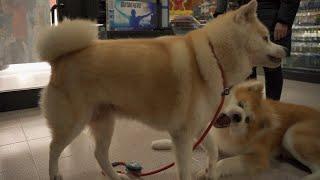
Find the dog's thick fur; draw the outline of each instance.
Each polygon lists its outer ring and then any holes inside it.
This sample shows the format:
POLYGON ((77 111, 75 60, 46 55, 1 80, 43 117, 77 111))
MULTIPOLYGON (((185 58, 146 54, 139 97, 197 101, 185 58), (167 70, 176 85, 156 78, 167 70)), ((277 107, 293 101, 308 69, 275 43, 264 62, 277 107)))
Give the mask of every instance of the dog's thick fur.
POLYGON ((307 180, 320 180, 320 111, 304 106, 263 99, 263 84, 258 81, 250 81, 237 86, 233 91, 230 102, 223 112, 230 117, 231 121, 230 127, 222 129, 215 129, 214 134, 219 147, 222 151, 236 156, 219 161, 215 170, 215 176, 219 177, 224 175, 253 174, 266 169, 269 167, 270 160, 278 154, 283 152, 288 153, 311 169, 314 173, 304 178, 307 180), (236 113, 240 119, 232 120, 236 113))
MULTIPOLYGON (((304 106, 286 103, 265 99, 263 97, 263 84, 258 81, 249 81, 237 85, 232 91, 229 103, 223 111, 231 120, 230 127, 224 128, 215 128, 211 131, 211 135, 214 136, 214 143, 218 146, 220 151, 232 157, 223 159, 218 162, 214 172, 215 179, 225 176, 250 175, 254 175, 269 168, 270 160, 277 157, 279 155, 283 155, 295 158, 310 168, 313 173, 303 179, 306 180, 320 180, 320 143, 319 139, 320 135, 320 111, 304 106), (242 119, 234 120, 235 115, 242 119)), ((167 140, 154 141, 152 145, 154 149, 171 149, 171 141, 167 140)))
MULTIPOLYGON (((120 115, 136 119, 156 129, 168 131, 172 138, 176 149, 176 158, 180 180, 191 180, 191 170, 192 140, 206 125, 219 104, 220 94, 223 88, 221 75, 217 64, 218 60, 225 72, 228 85, 236 84, 244 80, 249 74, 253 66, 260 66, 277 67, 280 63, 279 59, 285 56, 285 52, 283 48, 269 41, 267 29, 259 22, 256 16, 257 1, 251 3, 216 19, 203 28, 189 33, 180 37, 166 37, 154 39, 128 40, 109 40, 103 41, 95 39, 96 31, 90 22, 78 20, 64 22, 40 35, 38 47, 41 58, 49 62, 52 68, 52 72, 49 84, 42 93, 41 100, 42 109, 52 133, 52 141, 50 145, 50 155, 49 170, 50 178, 56 180, 61 178, 58 169, 58 159, 64 148, 81 132, 85 125, 89 125, 93 133, 96 143, 95 156, 106 175, 113 180, 120 180, 119 176, 113 169, 109 161, 108 152, 114 127, 116 116, 120 115), (213 44, 218 59, 215 59, 209 44, 213 44)), ((209 177, 211 177, 218 154, 212 139, 209 135, 205 143, 210 159, 209 177)))
MULTIPOLYGON (((258 81, 249 81, 237 85, 232 91, 228 104, 222 112, 232 120, 230 126, 226 128, 215 128, 210 132, 214 137, 215 142, 221 152, 232 157, 223 159, 218 162, 214 172, 215 180, 224 176, 249 175, 254 175, 269 168, 271 159, 283 155, 295 158, 310 168, 313 173, 303 179, 306 180, 320 180, 320 145, 319 141, 320 133, 320 111, 305 106, 286 103, 265 99, 263 97, 263 84, 258 81), (238 120, 234 119, 235 115, 238 115, 238 120)), ((152 143, 154 149, 171 149, 171 142, 168 140, 159 140, 152 143)))

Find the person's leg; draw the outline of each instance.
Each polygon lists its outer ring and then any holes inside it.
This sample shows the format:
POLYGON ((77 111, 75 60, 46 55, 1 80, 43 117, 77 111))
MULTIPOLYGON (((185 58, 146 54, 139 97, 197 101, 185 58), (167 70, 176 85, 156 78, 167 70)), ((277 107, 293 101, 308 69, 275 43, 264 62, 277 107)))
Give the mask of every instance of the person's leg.
POLYGON ((248 78, 247 77, 248 80, 253 79, 257 79, 257 74, 256 67, 254 67, 253 69, 252 67, 252 72, 248 78))
POLYGON ((280 67, 273 69, 264 67, 265 79, 266 86, 265 84, 266 90, 266 97, 270 99, 276 100, 280 100, 281 96, 282 89, 283 85, 283 77, 281 65, 280 67))

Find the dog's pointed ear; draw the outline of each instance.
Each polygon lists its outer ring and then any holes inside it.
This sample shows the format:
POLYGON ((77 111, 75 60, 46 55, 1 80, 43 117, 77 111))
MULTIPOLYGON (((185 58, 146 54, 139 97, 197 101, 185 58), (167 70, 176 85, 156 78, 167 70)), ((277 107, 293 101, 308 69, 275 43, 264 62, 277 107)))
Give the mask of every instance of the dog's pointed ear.
POLYGON ((251 0, 248 4, 244 5, 238 9, 236 14, 235 15, 235 21, 239 23, 248 22, 249 22, 255 18, 256 17, 257 5, 257 1, 255 0, 251 0))
POLYGON ((251 80, 253 81, 247 82, 249 83, 248 88, 249 91, 252 92, 256 93, 257 95, 261 96, 263 95, 264 85, 263 86, 262 82, 255 80, 251 80))

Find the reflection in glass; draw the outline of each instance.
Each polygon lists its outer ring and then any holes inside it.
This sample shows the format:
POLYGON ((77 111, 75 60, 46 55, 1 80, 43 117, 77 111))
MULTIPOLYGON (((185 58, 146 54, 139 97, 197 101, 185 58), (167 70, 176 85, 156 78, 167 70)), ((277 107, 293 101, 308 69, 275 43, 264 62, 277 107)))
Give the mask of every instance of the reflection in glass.
POLYGON ((36 36, 39 32, 40 28, 44 26, 50 25, 49 0, 0 0, 0 70, 10 64, 17 64, 22 63, 37 62, 38 60, 34 45, 36 40, 36 36))

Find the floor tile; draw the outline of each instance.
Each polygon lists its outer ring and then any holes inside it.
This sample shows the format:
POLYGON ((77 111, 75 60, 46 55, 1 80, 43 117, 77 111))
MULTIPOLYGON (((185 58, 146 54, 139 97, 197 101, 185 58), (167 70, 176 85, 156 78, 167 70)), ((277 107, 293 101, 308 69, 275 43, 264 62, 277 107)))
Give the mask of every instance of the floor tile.
MULTIPOLYGON (((282 92, 281 101, 303 105, 309 106, 318 109, 320 109, 320 103, 319 105, 320 99, 320 93, 319 95, 320 89, 320 84, 310 83, 291 80, 284 79, 283 88, 282 92)), ((264 76, 258 76, 258 80, 265 82, 264 81, 264 76)))
POLYGON ((12 127, 16 127, 20 126, 19 117, 19 115, 20 111, 13 111, 9 112, 4 112, 0 113, 0 128, 12 127))
MULTIPOLYGON (((71 173, 73 174, 77 174, 82 177, 83 177, 86 171, 94 170, 98 170, 98 165, 94 157, 92 143, 90 142, 90 138, 86 133, 81 133, 63 152, 59 161, 59 166, 60 170, 63 175, 67 175, 71 173)), ((31 151, 37 167, 41 179, 48 179, 48 166, 49 156, 48 158, 49 150, 49 144, 52 138, 43 138, 29 141, 31 151)))
MULTIPOLYGON (((74 171, 70 172, 64 172, 63 175, 63 180, 95 180, 97 179, 93 179, 89 177, 86 173, 77 171, 74 171)), ((41 177, 41 180, 49 180, 49 178, 47 177, 41 177)), ((105 178, 104 180, 106 180, 105 178)))
POLYGON ((33 159, 29 150, 29 148, 26 142, 21 142, 23 143, 18 143, 4 146, 0 147, 0 179, 3 180, 37 180, 38 176, 33 159))
POLYGON ((36 139, 41 138, 48 137, 50 136, 50 132, 47 126, 45 119, 41 114, 40 110, 37 108, 33 109, 31 109, 22 111, 20 114, 20 122, 27 139, 28 140, 36 139))
POLYGON ((0 128, 0 146, 11 144, 19 142, 22 142, 26 140, 26 139, 22 130, 21 127, 17 126, 18 127, 13 126, 13 127, 0 128))
POLYGON ((320 103, 319 105, 320 99, 320 93, 319 95, 320 89, 320 84, 316 84, 303 82, 299 82, 290 80, 286 80, 284 83, 284 87, 282 99, 284 101, 309 106, 318 109, 320 109, 320 103))
POLYGON ((19 121, 19 111, 15 111, 11 112, 8 112, 0 113, 0 146, 6 145, 14 143, 21 142, 26 140, 19 121))

